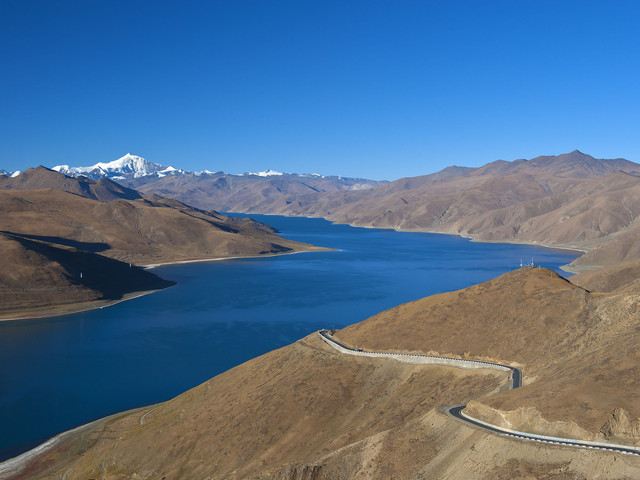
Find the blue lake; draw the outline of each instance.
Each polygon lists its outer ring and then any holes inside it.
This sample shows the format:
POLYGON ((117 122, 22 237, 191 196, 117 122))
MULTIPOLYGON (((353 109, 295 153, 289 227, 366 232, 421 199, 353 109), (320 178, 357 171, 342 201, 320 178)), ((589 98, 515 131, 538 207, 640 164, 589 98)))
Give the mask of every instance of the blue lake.
POLYGON ((454 236, 355 228, 314 219, 251 215, 255 219, 276 226, 286 238, 337 249, 341 251, 167 266, 154 270, 158 275, 179 282, 176 287, 100 310, 56 318, 0 323, 0 461, 27 450, 57 433, 116 412, 166 400, 232 367, 268 351, 290 343, 320 328, 339 328, 364 319, 390 307, 439 292, 461 289, 519 267, 521 260, 556 269, 577 257, 573 252, 520 245, 474 243, 454 236))

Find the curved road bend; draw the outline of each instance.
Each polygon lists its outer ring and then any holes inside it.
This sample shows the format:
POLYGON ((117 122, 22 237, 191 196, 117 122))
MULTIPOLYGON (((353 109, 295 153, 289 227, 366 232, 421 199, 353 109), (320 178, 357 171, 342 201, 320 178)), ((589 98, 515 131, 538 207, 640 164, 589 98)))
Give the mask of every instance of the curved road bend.
POLYGON ((452 365, 461 368, 491 368, 498 369, 502 371, 511 371, 511 389, 522 387, 522 373, 519 368, 494 362, 483 361, 423 354, 412 354, 385 352, 374 352, 351 348, 335 339, 332 336, 328 330, 320 330, 319 333, 322 338, 332 346, 336 346, 341 347, 337 350, 346 350, 348 354, 367 356, 373 356, 393 358, 400 357, 405 357, 409 362, 411 357, 415 357, 430 360, 426 362, 414 362, 417 363, 428 363, 452 365))
MULTIPOLYGON (((609 451, 640 456, 640 448, 629 446, 562 438, 516 431, 504 428, 478 420, 461 412, 467 405, 460 405, 447 409, 449 415, 474 426, 493 433, 517 439, 559 445, 609 451)), ((498 363, 421 354, 403 354, 387 352, 371 352, 349 347, 333 338, 328 330, 320 330, 319 334, 328 344, 342 353, 366 356, 393 358, 401 356, 426 358, 432 361, 428 363, 442 364, 464 368, 473 368, 470 364, 482 364, 475 367, 496 368, 502 370, 511 370, 512 389, 522 386, 522 372, 518 368, 498 363)))
POLYGON ((479 421, 466 415, 462 411, 467 405, 453 407, 448 409, 448 413, 453 417, 466 422, 475 426, 501 435, 528 441, 534 441, 551 444, 612 451, 619 453, 630 454, 640 456, 640 449, 621 445, 598 443, 600 442, 590 442, 571 439, 533 434, 506 429, 484 422, 479 421))

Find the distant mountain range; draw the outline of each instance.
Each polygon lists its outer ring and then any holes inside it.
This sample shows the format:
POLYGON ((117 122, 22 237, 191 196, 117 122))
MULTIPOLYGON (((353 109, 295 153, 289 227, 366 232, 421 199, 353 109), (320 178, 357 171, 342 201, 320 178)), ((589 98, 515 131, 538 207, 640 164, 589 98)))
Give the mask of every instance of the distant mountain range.
MULTIPOLYGON (((432 354, 511 363, 523 367, 525 384, 514 390, 504 388, 504 378, 479 370, 454 371, 450 366, 423 366, 337 354, 315 334, 238 366, 168 402, 132 412, 72 434, 17 473, 22 477, 57 478, 69 471, 77 478, 96 478, 98 458, 113 478, 129 478, 142 471, 157 479, 175 472, 185 478, 221 477, 303 479, 338 478, 505 478, 596 477, 604 471, 617 478, 637 478, 637 465, 616 454, 548 446, 529 446, 471 428, 442 415, 441 405, 466 404, 466 412, 489 423, 536 434, 638 445, 640 437, 638 321, 640 306, 640 165, 621 159, 597 159, 578 151, 511 162, 497 161, 478 168, 449 167, 437 173, 385 183, 345 183, 327 178, 262 172, 253 175, 199 174, 146 165, 92 168, 101 178, 73 177, 41 167, 0 179, 0 252, 6 264, 0 272, 0 306, 48 306, 52 303, 116 298, 130 290, 119 283, 129 278, 130 262, 253 251, 279 253, 300 245, 275 237, 271 228, 246 219, 232 219, 209 209, 320 217, 360 226, 463 235, 486 241, 539 243, 588 250, 575 264, 610 267, 565 279, 543 268, 522 268, 482 284, 404 304, 334 333, 341 343, 366 350, 432 354), (190 199, 193 208, 175 199, 190 199), (117 184, 108 175, 122 176, 117 184)), ((136 281, 158 289, 158 280, 136 271, 136 281)))
POLYGON ((575 248, 589 252, 575 262, 575 266, 604 266, 635 259, 640 249, 640 222, 635 221, 640 213, 640 165, 624 159, 598 159, 577 150, 566 154, 510 162, 499 160, 477 168, 449 167, 435 174, 401 179, 362 190, 352 190, 295 188, 290 184, 274 182, 249 185, 223 178, 212 180, 165 178, 149 181, 138 179, 135 188, 148 193, 155 192, 204 208, 217 208, 227 211, 317 217, 355 226, 456 234, 484 241, 532 243, 575 248))
MULTIPOLYGON (((312 174, 289 174, 268 170, 240 175, 218 172, 191 172, 151 162, 129 154, 113 162, 84 167, 57 166, 55 170, 83 181, 82 177, 96 178, 100 183, 85 191, 105 189, 104 182, 112 180, 143 195, 155 194, 206 210, 319 217, 356 226, 457 234, 484 241, 533 243, 581 249, 588 253, 574 262, 574 267, 607 266, 634 260, 640 250, 640 222, 635 221, 640 212, 640 165, 622 158, 598 159, 577 150, 565 154, 510 161, 498 160, 477 168, 452 166, 432 174, 387 182, 312 174)), ((25 174, 12 178, 5 177, 5 182, 27 182, 25 174)))
POLYGON ((10 172, 3 169, 0 169, 0 176, 4 176, 11 177, 19 175, 21 173, 20 171, 10 172))
MULTIPOLYGON (((82 176, 96 180, 107 178, 119 181, 130 181, 134 179, 140 179, 161 178, 169 176, 224 177, 259 177, 263 178, 274 177, 304 178, 323 179, 327 178, 337 180, 344 185, 344 189, 354 189, 367 188, 371 185, 382 183, 368 180, 335 176, 326 177, 316 173, 305 173, 301 174, 277 172, 269 169, 258 172, 246 172, 242 174, 232 174, 220 171, 215 172, 207 170, 199 171, 189 171, 152 162, 141 157, 129 153, 114 161, 87 166, 74 167, 67 165, 56 165, 51 169, 72 177, 82 176)), ((0 175, 12 176, 16 173, 0 170, 0 175)))
POLYGON ((103 255, 135 264, 145 264, 175 260, 275 253, 295 250, 306 245, 276 237, 274 229, 245 218, 233 218, 211 211, 206 211, 157 195, 145 195, 105 178, 94 180, 83 177, 73 178, 41 166, 25 171, 16 177, 0 177, 0 207, 3 212, 0 222, 0 230, 63 245, 100 246, 99 250, 103 255))
POLYGON ((318 249, 312 246, 284 239, 276 235, 275 229, 246 218, 235 218, 191 207, 178 201, 151 194, 145 195, 105 178, 94 180, 82 176, 74 178, 43 167, 29 169, 14 177, 0 176, 0 252, 4 260, 0 275, 0 317, 43 311, 51 313, 57 309, 76 308, 77 303, 117 300, 127 293, 166 287, 171 284, 149 273, 135 268, 135 264, 147 264, 238 256, 253 256, 318 249))
MULTIPOLYGON (((209 210, 228 211, 265 211, 258 203, 276 198, 280 199, 286 196, 322 192, 367 190, 389 182, 337 176, 326 176, 315 173, 286 173, 269 170, 239 174, 232 174, 220 171, 212 172, 207 170, 194 172, 151 162, 139 156, 127 154, 115 161, 84 167, 61 165, 56 166, 51 169, 72 178, 98 180, 111 180, 146 194, 156 194, 173 198, 190 205, 209 210)), ((21 172, 9 172, 1 171, 0 176, 14 177, 21 172)))

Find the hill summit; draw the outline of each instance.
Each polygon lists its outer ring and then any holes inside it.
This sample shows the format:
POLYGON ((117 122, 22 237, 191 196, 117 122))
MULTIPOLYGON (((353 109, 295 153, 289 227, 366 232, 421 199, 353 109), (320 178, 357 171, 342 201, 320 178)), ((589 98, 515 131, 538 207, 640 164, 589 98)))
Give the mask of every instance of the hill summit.
POLYGON ((116 160, 105 163, 100 163, 87 167, 71 167, 68 165, 61 165, 53 167, 54 170, 69 176, 75 176, 82 175, 93 179, 97 179, 106 177, 119 180, 127 178, 136 178, 153 175, 160 176, 179 174, 184 172, 173 167, 158 164, 149 161, 141 157, 129 153, 116 160))

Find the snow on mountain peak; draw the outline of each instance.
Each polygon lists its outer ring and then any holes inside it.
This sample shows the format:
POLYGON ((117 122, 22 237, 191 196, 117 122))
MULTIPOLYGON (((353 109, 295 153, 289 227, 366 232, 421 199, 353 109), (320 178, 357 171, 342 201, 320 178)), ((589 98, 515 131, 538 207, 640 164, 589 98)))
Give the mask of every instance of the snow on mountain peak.
POLYGON ((148 161, 141 157, 127 153, 126 155, 114 161, 106 163, 99 163, 90 168, 102 170, 109 173, 126 174, 133 174, 134 178, 150 175, 159 172, 167 170, 169 167, 148 161))
POLYGON ((284 173, 275 171, 268 169, 267 170, 259 172, 247 172, 243 174, 246 176, 257 176, 264 177, 275 176, 279 176, 284 175, 284 173))
POLYGON ((10 172, 3 169, 0 169, 0 176, 4 176, 13 178, 16 177, 21 174, 21 171, 17 170, 19 171, 10 172))
MULTIPOLYGON (((115 180, 128 180, 147 176, 160 177, 188 174, 197 176, 218 174, 231 175, 225 172, 215 172, 208 170, 192 172, 151 162, 139 156, 128 153, 116 160, 109 162, 101 162, 85 167, 72 167, 68 165, 59 165, 51 168, 68 176, 76 177, 81 175, 96 180, 106 177, 115 180)), ((293 174, 266 169, 258 172, 244 172, 241 176, 263 177, 294 176, 312 178, 327 178, 319 173, 293 174)))
POLYGON ((116 179, 123 179, 129 177, 137 178, 152 175, 163 176, 176 174, 184 172, 171 166, 160 165, 149 161, 139 156, 128 153, 118 159, 110 162, 100 162, 94 165, 87 167, 71 167, 67 165, 60 165, 52 168, 57 171, 66 175, 75 176, 83 175, 95 179, 106 177, 116 179))
POLYGON ((294 173, 280 172, 269 169, 263 171, 257 172, 246 172, 241 175, 245 176, 249 176, 268 177, 275 176, 292 175, 302 177, 306 177, 325 178, 325 176, 318 173, 310 173, 298 174, 294 173))

